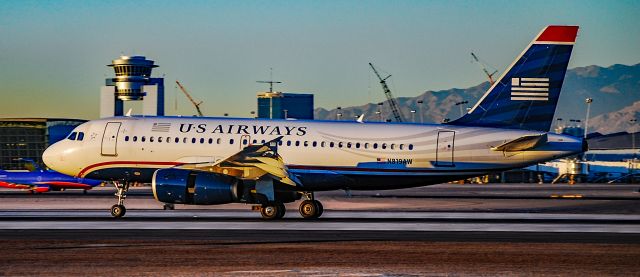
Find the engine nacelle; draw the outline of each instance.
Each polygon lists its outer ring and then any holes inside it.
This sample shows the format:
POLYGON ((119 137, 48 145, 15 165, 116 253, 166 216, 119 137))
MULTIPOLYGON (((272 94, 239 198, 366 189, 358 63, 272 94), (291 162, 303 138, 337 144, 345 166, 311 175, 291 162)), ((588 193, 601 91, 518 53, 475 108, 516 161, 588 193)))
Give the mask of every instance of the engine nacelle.
POLYGON ((180 169, 168 168, 170 169, 159 169, 153 174, 152 183, 153 194, 156 200, 166 203, 203 205, 224 204, 238 201, 239 191, 239 180, 232 177, 220 174, 180 169))

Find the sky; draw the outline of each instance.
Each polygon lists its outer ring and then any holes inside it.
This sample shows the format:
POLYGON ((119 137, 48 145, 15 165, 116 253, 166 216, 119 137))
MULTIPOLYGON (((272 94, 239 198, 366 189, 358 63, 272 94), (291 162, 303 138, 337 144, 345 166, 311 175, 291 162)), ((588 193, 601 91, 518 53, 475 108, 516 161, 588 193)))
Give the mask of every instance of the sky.
MULTIPOLYGON (((314 93, 316 107, 335 108, 382 101, 385 96, 367 63, 372 62, 381 72, 393 75, 388 83, 395 96, 416 96, 427 90, 439 90, 474 86, 486 80, 479 66, 471 62, 470 52, 474 51, 482 60, 502 72, 545 25, 580 25, 580 30, 569 68, 592 65, 633 64, 640 62, 640 1, 372 1, 128 1, 0 1, 0 117, 56 117, 94 119, 99 117, 99 92, 105 78, 114 76, 113 69, 105 66, 120 55, 143 55, 159 64, 152 75, 165 78, 166 115, 194 115, 194 109, 174 84, 178 79, 194 97, 204 102, 201 107, 205 115, 248 117, 256 108, 256 93, 268 90, 268 85, 255 82, 272 78, 283 83, 275 86, 276 91, 314 93)), ((125 106, 141 113, 140 102, 125 106)))

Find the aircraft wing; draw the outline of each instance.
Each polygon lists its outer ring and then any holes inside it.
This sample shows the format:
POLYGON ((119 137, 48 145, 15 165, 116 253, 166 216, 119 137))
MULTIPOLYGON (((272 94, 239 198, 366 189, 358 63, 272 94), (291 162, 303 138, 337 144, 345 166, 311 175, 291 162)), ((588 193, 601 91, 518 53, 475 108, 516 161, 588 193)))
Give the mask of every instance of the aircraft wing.
POLYGON ((490 150, 497 151, 513 152, 529 150, 535 148, 539 146, 547 143, 548 138, 546 133, 542 134, 534 135, 526 135, 510 141, 504 143, 498 146, 490 148, 492 149, 490 150))
POLYGON ((186 164, 177 167, 186 169, 218 173, 235 177, 240 179, 253 180, 257 180, 266 175, 268 175, 274 179, 286 184, 299 187, 300 183, 295 176, 289 174, 288 169, 284 163, 282 158, 277 152, 277 146, 282 137, 281 136, 264 144, 248 146, 227 158, 212 164, 186 164))

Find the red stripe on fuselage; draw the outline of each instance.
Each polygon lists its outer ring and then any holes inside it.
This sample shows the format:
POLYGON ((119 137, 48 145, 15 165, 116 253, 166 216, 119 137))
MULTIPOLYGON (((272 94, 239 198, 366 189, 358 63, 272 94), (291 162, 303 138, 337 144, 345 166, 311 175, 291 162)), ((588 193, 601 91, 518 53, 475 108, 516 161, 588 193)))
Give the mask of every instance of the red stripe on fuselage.
POLYGON ((173 162, 163 162, 143 161, 112 161, 108 162, 104 162, 91 165, 86 167, 80 171, 77 175, 78 177, 82 177, 86 174, 92 169, 97 167, 113 165, 133 165, 137 164, 150 165, 156 165, 173 166, 182 165, 185 163, 173 162))

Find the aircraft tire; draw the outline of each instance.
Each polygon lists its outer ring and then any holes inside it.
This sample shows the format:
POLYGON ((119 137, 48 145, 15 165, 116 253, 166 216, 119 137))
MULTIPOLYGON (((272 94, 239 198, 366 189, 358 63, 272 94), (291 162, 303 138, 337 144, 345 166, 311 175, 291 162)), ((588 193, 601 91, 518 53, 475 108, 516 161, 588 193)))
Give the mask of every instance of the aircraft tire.
POLYGON ((279 203, 275 204, 262 206, 260 210, 263 219, 269 220, 278 219, 283 217, 286 209, 285 209, 283 204, 279 203))
POLYGON ((318 208, 318 212, 316 216, 315 217, 315 218, 319 218, 323 213, 324 209, 322 204, 321 202, 317 200, 313 200, 315 204, 316 204, 318 208))
POLYGON ((119 218, 125 215, 126 211, 126 209, 124 205, 120 205, 116 204, 111 207, 111 215, 116 218, 119 218))
POLYGON ((299 212, 304 219, 310 219, 317 218, 320 211, 319 209, 319 205, 316 204, 320 202, 318 202, 313 200, 305 200, 300 203, 299 210, 299 212))

